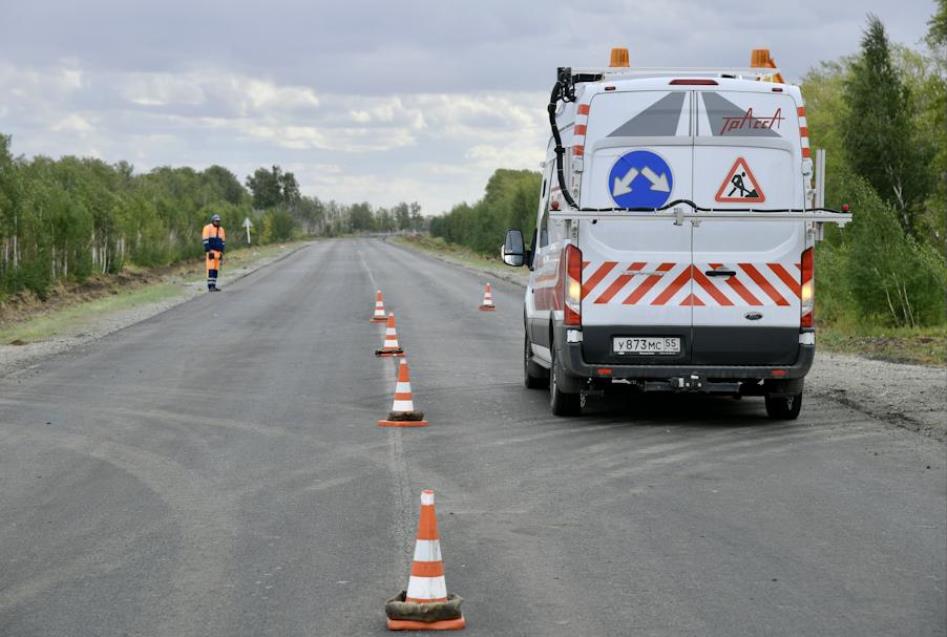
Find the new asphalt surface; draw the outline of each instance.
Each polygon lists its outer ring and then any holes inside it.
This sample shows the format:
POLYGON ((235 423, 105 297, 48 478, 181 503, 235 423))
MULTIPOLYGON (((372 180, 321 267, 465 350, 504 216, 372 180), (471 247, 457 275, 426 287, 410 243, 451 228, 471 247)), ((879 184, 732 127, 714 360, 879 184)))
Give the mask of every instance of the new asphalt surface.
POLYGON ((826 399, 809 399, 796 422, 768 422, 761 400, 664 395, 595 405, 580 419, 553 418, 545 391, 526 390, 521 383, 522 289, 494 280, 496 313, 478 313, 483 277, 375 239, 321 241, 214 294, 201 296, 118 333, 0 378, 0 636, 384 635, 383 601, 406 587, 421 488, 435 489, 448 588, 464 597, 469 635, 944 635, 947 484, 943 446, 826 399), (431 424, 425 429, 380 429, 375 424, 391 407, 396 361, 374 358, 384 327, 369 322, 377 287, 398 318, 401 343, 408 355, 416 404, 431 424))

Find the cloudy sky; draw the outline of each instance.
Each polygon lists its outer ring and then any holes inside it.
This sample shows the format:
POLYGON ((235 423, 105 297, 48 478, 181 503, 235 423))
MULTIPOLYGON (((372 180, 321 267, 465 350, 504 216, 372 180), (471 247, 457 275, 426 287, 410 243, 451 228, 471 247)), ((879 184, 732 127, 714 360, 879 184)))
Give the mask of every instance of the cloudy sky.
POLYGON ((868 11, 880 16, 895 41, 915 46, 924 35, 934 0, 808 0, 764 3, 728 0, 587 0, 583 2, 491 0, 306 1, 134 0, 0 1, 0 132, 13 135, 15 154, 92 155, 113 162, 126 158, 141 172, 160 165, 226 166, 242 178, 259 165, 278 164, 296 173, 305 193, 344 202, 369 201, 378 206, 416 199, 428 215, 479 197, 487 177, 497 167, 536 168, 545 148, 545 105, 557 65, 588 66, 606 64, 610 46, 627 46, 636 66, 745 66, 753 47, 769 47, 787 78, 797 79, 819 62, 854 52, 868 11))

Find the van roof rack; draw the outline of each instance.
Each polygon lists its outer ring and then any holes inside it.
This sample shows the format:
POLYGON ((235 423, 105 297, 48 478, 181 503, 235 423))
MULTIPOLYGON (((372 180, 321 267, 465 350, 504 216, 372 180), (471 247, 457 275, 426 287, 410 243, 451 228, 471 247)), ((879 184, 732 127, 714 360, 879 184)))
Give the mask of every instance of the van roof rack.
POLYGON ((617 68, 605 67, 603 68, 572 68, 572 76, 576 82, 646 78, 647 77, 671 77, 676 76, 768 80, 780 74, 779 69, 774 67, 764 68, 752 68, 748 67, 736 68, 686 67, 633 67, 617 68))
POLYGON ((762 221, 804 221, 818 224, 833 223, 842 226, 852 221, 852 215, 846 204, 841 211, 824 207, 812 208, 796 208, 764 209, 760 208, 726 209, 703 207, 688 199, 677 199, 659 208, 589 208, 554 210, 549 211, 550 219, 568 220, 591 219, 597 220, 620 219, 667 219, 681 226, 685 220, 704 221, 728 221, 739 220, 762 221))

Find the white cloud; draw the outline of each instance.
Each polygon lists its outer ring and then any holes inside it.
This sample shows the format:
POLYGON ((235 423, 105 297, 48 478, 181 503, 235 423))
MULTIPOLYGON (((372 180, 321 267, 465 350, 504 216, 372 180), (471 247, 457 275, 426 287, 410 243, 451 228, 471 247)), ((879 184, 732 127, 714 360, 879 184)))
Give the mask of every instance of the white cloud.
POLYGON ((78 89, 82 87, 82 74, 80 70, 66 68, 61 71, 61 82, 63 86, 73 89, 78 89))
POLYGON ((198 105, 204 103, 205 97, 202 87, 191 78, 176 76, 164 73, 150 74, 135 73, 125 77, 120 90, 122 97, 136 105, 145 106, 192 105, 198 105))
POLYGON ((65 132, 63 131, 83 133, 91 131, 93 127, 87 119, 81 115, 77 114, 70 114, 60 120, 51 126, 51 130, 58 132, 65 132))
POLYGON ((880 0, 809 0, 754 9, 743 0, 639 2, 628 0, 591 0, 583 4, 554 0, 541 5, 494 0, 471 3, 432 3, 428 0, 403 0, 398 3, 304 3, 293 0, 272 0, 267 11, 236 2, 225 11, 209 0, 167 0, 153 4, 91 0, 81 3, 56 3, 57 20, 49 21, 49 1, 12 3, 0 21, 0 131, 14 135, 14 152, 29 154, 96 154, 108 161, 133 160, 140 171, 161 165, 225 165, 242 177, 257 167, 279 164, 297 173, 304 191, 322 198, 390 205, 401 199, 420 201, 427 212, 439 212, 462 200, 476 200, 493 168, 535 168, 545 152, 547 134, 545 107, 556 65, 588 66, 606 63, 609 46, 629 46, 633 65, 745 65, 752 47, 769 46, 787 77, 798 78, 821 60, 856 52, 868 10, 882 17, 894 41, 916 44, 935 5, 931 0, 894 4, 880 0), (629 32, 628 24, 647 25, 629 32))
POLYGON ((398 196, 421 201, 429 211, 449 207, 454 199, 475 199, 494 167, 534 168, 542 157, 546 135, 542 93, 525 92, 420 93, 379 96, 316 93, 312 88, 212 70, 191 70, 181 74, 100 72, 77 68, 71 61, 66 69, 0 68, 0 90, 13 97, 0 125, 15 119, 16 147, 29 153, 78 154, 101 148, 107 160, 132 159, 141 169, 166 164, 218 163, 235 166, 234 158, 266 166, 273 163, 317 168, 297 171, 312 178, 303 189, 326 198, 362 199, 375 192, 379 204, 392 204, 398 196), (404 190, 409 183, 418 187, 414 194, 404 190))

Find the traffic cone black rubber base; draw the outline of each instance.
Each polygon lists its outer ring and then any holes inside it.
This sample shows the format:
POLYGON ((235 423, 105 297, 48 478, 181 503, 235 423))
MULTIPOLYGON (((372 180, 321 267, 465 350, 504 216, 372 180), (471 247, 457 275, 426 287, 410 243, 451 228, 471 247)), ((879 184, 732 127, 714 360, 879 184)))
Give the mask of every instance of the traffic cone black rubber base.
POLYGON ((406 602, 406 592, 402 592, 386 602, 387 628, 393 631, 431 631, 460 630, 466 627, 465 620, 461 610, 462 598, 453 594, 449 594, 446 601, 419 603, 406 602))
POLYGON ((388 419, 376 421, 379 427, 422 427, 430 425, 423 418, 423 412, 413 411, 415 412, 390 412, 388 419))

